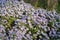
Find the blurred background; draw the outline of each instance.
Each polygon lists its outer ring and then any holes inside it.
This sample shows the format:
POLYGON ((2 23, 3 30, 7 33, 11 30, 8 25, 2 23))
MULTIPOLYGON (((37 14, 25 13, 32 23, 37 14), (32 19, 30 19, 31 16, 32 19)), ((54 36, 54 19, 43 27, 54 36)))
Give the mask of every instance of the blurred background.
POLYGON ((51 10, 55 9, 59 14, 60 12, 60 0, 24 0, 25 2, 30 3, 37 8, 42 8, 46 9, 51 10))

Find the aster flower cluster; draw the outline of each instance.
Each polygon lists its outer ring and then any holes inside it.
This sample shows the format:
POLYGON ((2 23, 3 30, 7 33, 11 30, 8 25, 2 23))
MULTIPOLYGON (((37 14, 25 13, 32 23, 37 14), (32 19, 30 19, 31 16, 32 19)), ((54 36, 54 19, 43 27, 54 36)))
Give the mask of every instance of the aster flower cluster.
POLYGON ((30 6, 32 5, 24 2, 25 1, 21 1, 13 0, 15 1, 9 0, 5 2, 3 2, 4 4, 0 6, 0 38, 3 40, 60 40, 60 14, 56 14, 58 13, 54 10, 52 11, 48 11, 44 9, 39 8, 41 9, 36 9, 32 6, 30 6))

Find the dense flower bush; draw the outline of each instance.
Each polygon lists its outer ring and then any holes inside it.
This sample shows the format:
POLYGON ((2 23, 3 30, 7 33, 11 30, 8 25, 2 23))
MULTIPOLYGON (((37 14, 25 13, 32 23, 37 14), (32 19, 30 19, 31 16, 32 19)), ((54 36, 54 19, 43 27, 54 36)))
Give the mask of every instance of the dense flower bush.
POLYGON ((26 3, 23 1, 15 1, 17 0, 13 1, 9 0, 10 1, 2 2, 3 5, 0 6, 0 38, 3 40, 12 40, 10 39, 17 40, 60 40, 60 14, 58 14, 55 10, 53 11, 48 11, 44 9, 39 8, 41 9, 36 9, 32 6, 31 5, 31 4, 26 3))

